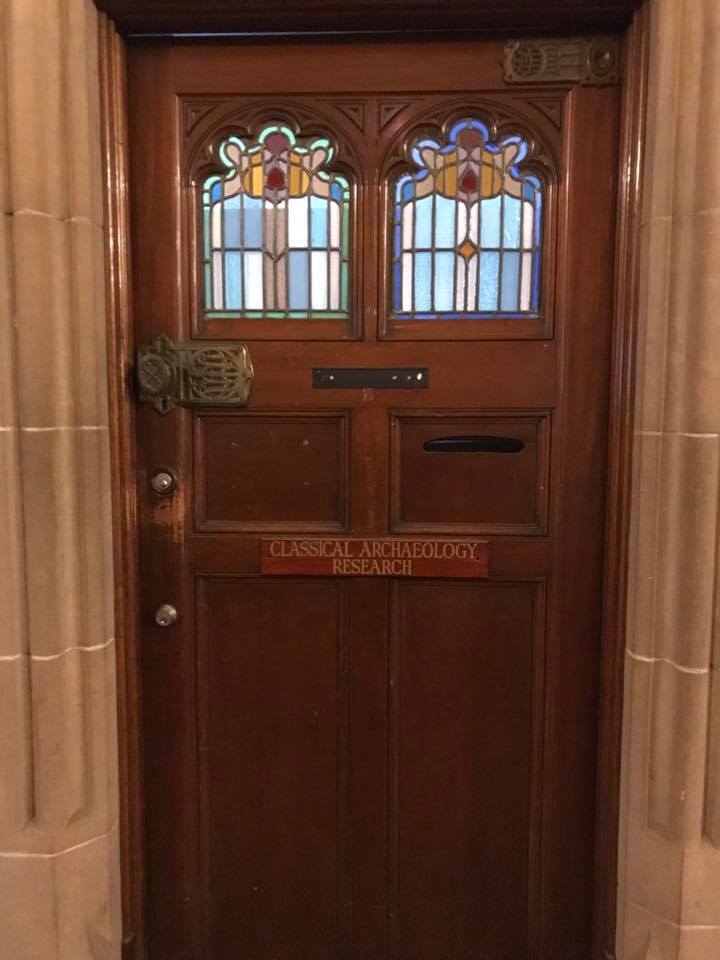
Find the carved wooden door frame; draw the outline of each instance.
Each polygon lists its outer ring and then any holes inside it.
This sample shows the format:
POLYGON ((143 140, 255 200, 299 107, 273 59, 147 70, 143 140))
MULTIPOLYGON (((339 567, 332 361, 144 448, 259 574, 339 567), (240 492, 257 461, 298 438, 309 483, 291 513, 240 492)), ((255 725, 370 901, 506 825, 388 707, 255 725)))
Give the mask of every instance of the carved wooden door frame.
MULTIPOLYGON (((588 5, 587 0, 544 0, 530 3, 520 0, 469 3, 451 1, 441 6, 442 22, 429 6, 422 37, 431 39, 461 30, 510 36, 550 30, 621 34, 622 122, 619 158, 613 359, 612 363, 607 526, 602 648, 602 697, 599 733, 596 826, 595 929, 592 960, 613 960, 616 916, 623 677, 639 265, 639 240, 649 33, 649 9, 638 0, 616 0, 588 5)), ((108 298, 108 372, 110 396, 116 601, 123 924, 123 960, 147 960, 143 931, 143 869, 141 727, 138 666, 137 575, 134 428, 134 415, 128 375, 133 354, 129 251, 125 37, 154 35, 160 41, 175 33, 237 31, 237 6, 230 0, 216 0, 201 5, 185 0, 170 5, 162 0, 97 0, 97 7, 108 14, 99 17, 99 48, 106 242, 106 282, 108 298)), ((262 4, 243 4, 243 32, 261 33, 270 14, 274 33, 331 26, 349 30, 355 35, 397 30, 411 7, 404 1, 391 5, 370 2, 290 5, 269 0, 262 4)), ((588 82, 581 70, 576 82, 588 82)))

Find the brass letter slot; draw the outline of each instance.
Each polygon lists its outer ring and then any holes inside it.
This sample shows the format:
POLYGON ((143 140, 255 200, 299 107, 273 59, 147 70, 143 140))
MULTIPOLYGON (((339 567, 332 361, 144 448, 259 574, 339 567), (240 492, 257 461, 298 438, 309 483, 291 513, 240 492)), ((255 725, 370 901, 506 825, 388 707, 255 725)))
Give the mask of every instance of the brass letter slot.
POLYGON ((520 453, 525 447, 524 442, 516 438, 500 436, 451 436, 437 438, 425 441, 423 448, 426 452, 459 453, 520 453))

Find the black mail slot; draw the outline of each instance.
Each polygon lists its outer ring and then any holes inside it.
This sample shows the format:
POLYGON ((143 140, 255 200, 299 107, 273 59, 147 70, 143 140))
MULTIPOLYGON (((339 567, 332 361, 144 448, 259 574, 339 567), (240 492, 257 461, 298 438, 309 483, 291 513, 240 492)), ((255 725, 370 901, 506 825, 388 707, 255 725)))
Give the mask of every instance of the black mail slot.
POLYGON ((474 435, 472 436, 453 436, 433 438, 424 442, 423 448, 426 452, 435 453, 498 453, 509 454, 521 452, 525 447, 524 442, 516 438, 501 436, 490 436, 474 435))
POLYGON ((328 389, 427 389, 429 385, 429 368, 314 368, 312 372, 313 388, 328 389))

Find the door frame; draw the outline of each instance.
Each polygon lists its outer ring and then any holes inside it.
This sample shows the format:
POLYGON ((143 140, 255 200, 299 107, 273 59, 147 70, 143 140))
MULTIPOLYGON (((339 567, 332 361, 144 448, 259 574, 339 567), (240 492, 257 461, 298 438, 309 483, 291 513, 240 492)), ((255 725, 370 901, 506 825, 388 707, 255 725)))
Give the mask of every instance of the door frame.
MULTIPOLYGON (((521 0, 495 3, 489 29, 483 3, 451 2, 443 6, 444 25, 422 31, 423 38, 432 39, 462 31, 483 32, 511 36, 541 30, 600 32, 610 30, 623 35, 622 104, 618 180, 606 532, 597 785, 593 960, 614 960, 620 808, 620 771, 634 397, 639 289, 639 250, 650 24, 649 2, 622 0, 588 6, 585 0, 543 0, 529 7, 521 0)), ((140 704, 136 478, 134 436, 134 398, 129 374, 133 361, 132 290, 128 205, 126 38, 154 36, 160 42, 172 33, 233 30, 233 2, 217 0, 210 7, 150 0, 139 6, 126 0, 97 0, 97 7, 118 18, 119 27, 103 12, 99 18, 100 95, 105 226, 108 354, 117 655, 123 960, 147 960, 144 933, 143 799, 140 704)), ((250 11, 251 33, 264 32, 263 18, 271 13, 276 36, 298 28, 298 10, 278 0, 267 0, 250 11)), ((388 39, 396 29, 400 4, 363 9, 365 37, 370 28, 388 39)), ((336 14, 334 28, 349 24, 352 36, 361 37, 351 18, 363 4, 325 4, 324 18, 336 14)))

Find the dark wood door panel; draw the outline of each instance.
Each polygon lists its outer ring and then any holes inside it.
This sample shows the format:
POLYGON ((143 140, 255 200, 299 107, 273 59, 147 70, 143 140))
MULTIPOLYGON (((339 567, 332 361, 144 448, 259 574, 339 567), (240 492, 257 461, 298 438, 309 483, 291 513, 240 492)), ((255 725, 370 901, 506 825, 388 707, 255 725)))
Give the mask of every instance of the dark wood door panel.
POLYGON ((240 416, 236 414, 197 416, 195 423, 194 462, 195 526, 198 531, 247 532, 291 530, 316 531, 343 531, 349 527, 349 413, 322 414, 317 411, 285 413, 264 413, 255 411, 240 416))
POLYGON ((501 414, 428 411, 417 415, 393 414, 391 426, 391 458, 393 474, 391 514, 393 530, 397 532, 465 535, 482 534, 521 535, 547 533, 547 501, 549 472, 550 432, 549 414, 501 414))
POLYGON ((536 800, 532 761, 540 720, 532 699, 542 691, 542 604, 538 609, 536 585, 445 583, 437 580, 394 583, 396 601, 391 639, 391 691, 390 740, 391 814, 390 857, 392 879, 393 958, 400 960, 465 960, 470 957, 512 960, 529 956, 528 927, 532 832, 539 828, 532 815, 536 800))
POLYGON ((347 787, 349 738, 348 717, 348 582, 225 578, 200 580, 198 608, 198 676, 201 821, 209 953, 215 960, 237 960, 238 956, 299 959, 306 956, 334 960, 338 955, 348 826, 347 787), (302 627, 312 622, 312 636, 302 627))

